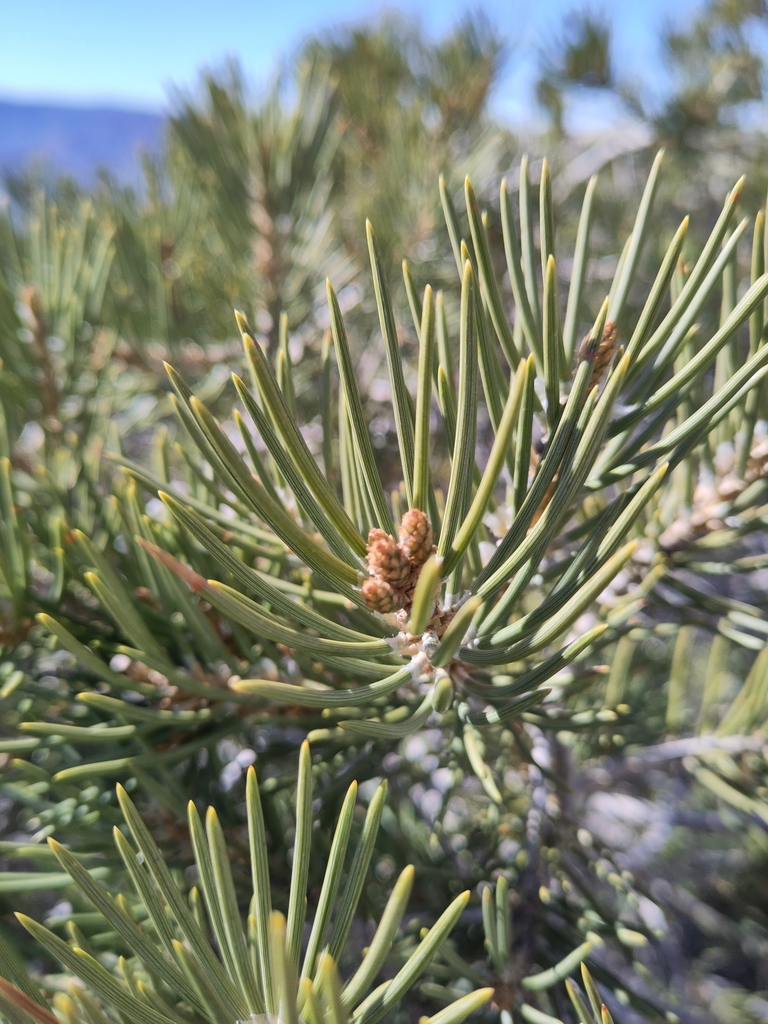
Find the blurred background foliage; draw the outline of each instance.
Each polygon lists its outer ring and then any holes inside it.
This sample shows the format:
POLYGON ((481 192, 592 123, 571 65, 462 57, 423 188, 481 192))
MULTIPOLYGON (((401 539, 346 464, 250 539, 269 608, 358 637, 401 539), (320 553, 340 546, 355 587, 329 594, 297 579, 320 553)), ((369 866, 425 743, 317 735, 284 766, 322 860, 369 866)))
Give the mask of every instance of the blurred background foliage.
MULTIPOLYGON (((0 508, 0 641, 2 930, 39 973, 53 969, 12 922, 11 909, 23 908, 62 930, 70 919, 95 950, 109 943, 42 841, 53 832, 88 864, 116 873, 107 853, 118 810, 112 787, 117 774, 132 792, 175 869, 189 864, 189 836, 177 823, 189 796, 215 805, 236 849, 242 846, 244 769, 254 761, 267 781, 265 811, 276 884, 289 877, 285 833, 296 748, 308 729, 298 710, 282 716, 200 696, 140 707, 141 687, 157 669, 130 660, 117 624, 82 575, 96 564, 177 667, 201 664, 236 671, 244 641, 193 609, 187 591, 126 536, 179 544, 161 508, 105 452, 108 448, 164 480, 169 462, 186 474, 190 493, 204 494, 211 483, 181 452, 163 360, 170 360, 236 437, 229 374, 243 362, 231 307, 243 308, 274 361, 290 361, 297 416, 309 445, 318 454, 328 322, 324 278, 334 283, 351 337, 377 458, 386 484, 395 432, 365 240, 365 217, 373 220, 398 312, 397 333, 409 384, 415 379, 418 349, 408 281, 445 289, 449 316, 456 316, 455 267, 436 180, 458 201, 468 173, 488 214, 488 232, 502 252, 498 197, 501 177, 515 190, 523 152, 537 183, 545 153, 552 172, 562 293, 568 283, 585 185, 598 173, 584 304, 587 328, 615 272, 655 152, 667 148, 653 226, 624 315, 632 323, 680 219, 693 213, 676 287, 685 280, 687 254, 698 252, 737 177, 747 174, 739 208, 751 216, 764 206, 768 181, 765 106, 767 9, 762 0, 707 0, 692 18, 662 27, 664 80, 627 80, 613 58, 610 23, 596 10, 575 10, 539 54, 537 126, 513 131, 492 116, 489 100, 515 50, 481 14, 468 17, 440 41, 396 16, 310 38, 268 90, 253 96, 244 69, 233 63, 174 95, 163 154, 146 161, 142 189, 130 192, 105 176, 88 195, 73 183, 14 176, 0 223, 0 508), (129 746, 108 748, 113 768, 92 771, 93 752, 72 733, 50 742, 23 723, 129 726, 98 699, 100 679, 34 617, 55 612, 75 638, 110 661, 113 687, 136 686, 137 720, 152 726, 129 746), (585 128, 579 113, 597 100, 614 113, 610 130, 585 128)), ((768 717, 766 500, 759 451, 748 490, 732 486, 739 454, 726 424, 702 489, 682 479, 647 527, 668 571, 653 593, 641 593, 636 615, 577 679, 626 712, 596 718, 594 699, 574 697, 572 718, 557 735, 532 713, 523 724, 459 742, 432 728, 389 746, 318 747, 319 843, 326 845, 348 782, 388 777, 390 795, 365 900, 380 910, 388 880, 412 861, 420 878, 412 899, 423 919, 466 886, 474 899, 413 1006, 413 1019, 480 982, 496 986, 497 1010, 522 973, 501 976, 484 946, 480 890, 502 876, 509 882, 519 962, 551 966, 589 930, 611 936, 590 965, 616 1021, 768 1021, 768 717)), ((698 321, 715 328, 733 308, 754 258, 744 237, 698 321)), ((529 1020, 577 1019, 559 989, 529 1020)), ((277 678, 278 648, 257 651, 262 676, 277 678)), ((759 410, 751 412, 758 442, 766 436, 759 410)), ((243 537, 256 558, 264 538, 243 537)), ((200 685, 219 685, 210 670, 200 685)))

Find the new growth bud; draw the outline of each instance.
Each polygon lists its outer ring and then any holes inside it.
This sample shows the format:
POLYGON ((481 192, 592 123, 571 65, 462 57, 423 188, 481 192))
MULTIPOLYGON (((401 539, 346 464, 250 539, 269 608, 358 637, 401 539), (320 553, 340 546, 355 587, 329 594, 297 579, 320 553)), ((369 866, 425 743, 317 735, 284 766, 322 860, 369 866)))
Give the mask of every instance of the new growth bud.
POLYGON ((378 528, 370 529, 368 537, 367 557, 369 572, 375 579, 389 584, 396 589, 402 587, 408 579, 411 569, 408 559, 394 538, 378 528))
POLYGON ((422 567, 433 551, 433 531, 428 517, 420 509, 410 509, 403 515, 397 540, 379 528, 371 529, 368 536, 367 563, 370 578, 363 583, 361 590, 364 599, 369 608, 382 614, 409 608, 422 567))
POLYGON ((408 560, 415 565, 421 565, 426 561, 432 552, 433 546, 433 532, 430 521, 426 515, 419 509, 410 509, 403 515, 399 531, 399 543, 402 550, 408 560))

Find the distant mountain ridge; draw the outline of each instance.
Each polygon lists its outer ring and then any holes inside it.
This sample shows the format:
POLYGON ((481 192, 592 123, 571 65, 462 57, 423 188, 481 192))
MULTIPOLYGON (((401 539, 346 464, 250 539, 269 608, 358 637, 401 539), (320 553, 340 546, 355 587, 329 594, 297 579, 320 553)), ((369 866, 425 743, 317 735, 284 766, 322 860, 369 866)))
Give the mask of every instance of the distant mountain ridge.
POLYGON ((122 184, 138 184, 140 170, 140 155, 142 151, 157 152, 161 146, 165 119, 159 114, 106 107, 70 107, 47 104, 0 101, 0 174, 20 171, 28 167, 39 167, 43 173, 67 174, 85 186, 92 183, 98 169, 105 168, 122 184))

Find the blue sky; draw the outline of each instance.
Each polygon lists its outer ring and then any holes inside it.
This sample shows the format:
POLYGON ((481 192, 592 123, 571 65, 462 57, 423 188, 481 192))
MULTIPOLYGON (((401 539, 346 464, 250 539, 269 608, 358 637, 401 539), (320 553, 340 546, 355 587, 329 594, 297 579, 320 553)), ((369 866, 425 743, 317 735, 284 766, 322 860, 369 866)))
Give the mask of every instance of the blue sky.
MULTIPOLYGON (((459 0, 423 0, 418 4, 405 2, 367 3, 356 0, 326 0, 321 4, 307 0, 39 0, 3 0, 0 39, 0 98, 94 105, 98 103, 145 109, 162 109, 170 84, 191 85, 198 67, 218 64, 228 55, 238 55, 254 82, 262 81, 309 33, 341 23, 369 18, 388 8, 419 16, 427 30, 435 36, 445 32, 470 5, 459 0)), ((567 10, 585 5, 579 0, 488 0, 482 5, 513 46, 507 72, 496 98, 496 109, 516 120, 523 116, 530 101, 531 68, 537 49, 567 10)), ((602 5, 599 0, 590 6, 609 10, 616 29, 616 56, 623 70, 637 71, 657 63, 654 41, 670 7, 669 0, 616 0, 602 5)), ((696 0, 677 0, 674 6, 678 16, 697 7, 696 0)))

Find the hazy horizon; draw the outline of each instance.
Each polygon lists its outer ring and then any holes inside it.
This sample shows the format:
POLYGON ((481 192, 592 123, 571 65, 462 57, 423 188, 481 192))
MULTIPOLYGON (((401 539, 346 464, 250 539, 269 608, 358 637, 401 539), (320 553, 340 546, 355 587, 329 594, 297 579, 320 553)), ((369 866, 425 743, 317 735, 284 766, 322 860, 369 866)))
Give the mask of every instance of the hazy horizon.
MULTIPOLYGON (((219 67, 229 57, 238 58, 254 86, 263 85, 308 36, 371 21, 390 10, 417 19, 431 38, 445 35, 468 11, 482 10, 508 42, 509 56, 492 104, 495 114, 517 121, 530 110, 536 58, 542 46, 558 32, 557 21, 570 11, 585 7, 576 0, 545 0, 537 5, 489 0, 477 6, 458 0, 425 0, 417 7, 402 0, 364 5, 357 0, 328 0, 319 16, 317 6, 303 0, 268 6, 262 1, 220 0, 213 18, 209 5, 200 0, 171 0, 159 7, 148 0, 135 0, 131 8, 109 9, 93 0, 76 0, 63 6, 52 0, 30 0, 26 5, 9 5, 0 39, 0 100, 27 105, 54 105, 70 108, 97 107, 147 113, 164 113, 173 87, 191 87, 204 67, 219 67), (34 23, 45 27, 31 32, 34 23)), ((667 0, 648 0, 643 4, 591 4, 593 10, 604 13, 613 24, 614 57, 626 73, 637 74, 650 66, 660 68, 658 33, 669 13, 667 0)), ((680 0, 674 11, 675 20, 699 6, 698 0, 680 0)))

